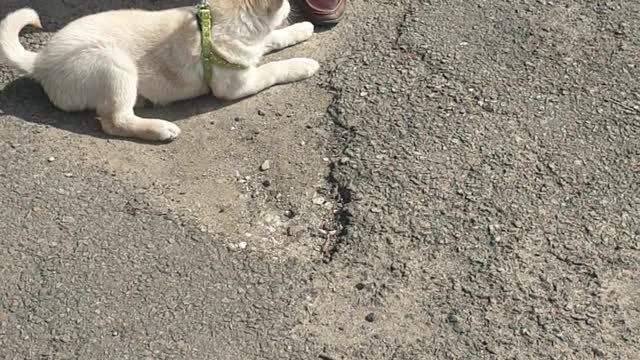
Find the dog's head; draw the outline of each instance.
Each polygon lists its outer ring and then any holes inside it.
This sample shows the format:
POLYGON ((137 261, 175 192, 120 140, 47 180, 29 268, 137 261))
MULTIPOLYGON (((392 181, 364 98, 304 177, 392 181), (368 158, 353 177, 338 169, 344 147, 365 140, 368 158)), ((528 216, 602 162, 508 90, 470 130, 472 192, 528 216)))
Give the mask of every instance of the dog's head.
POLYGON ((219 15, 235 23, 245 24, 253 28, 259 32, 270 31, 278 27, 286 20, 289 15, 291 8, 288 0, 217 0, 209 2, 219 15))
POLYGON ((262 17, 267 21, 271 29, 274 29, 283 23, 289 15, 291 8, 288 0, 245 0, 245 1, 255 15, 262 17))

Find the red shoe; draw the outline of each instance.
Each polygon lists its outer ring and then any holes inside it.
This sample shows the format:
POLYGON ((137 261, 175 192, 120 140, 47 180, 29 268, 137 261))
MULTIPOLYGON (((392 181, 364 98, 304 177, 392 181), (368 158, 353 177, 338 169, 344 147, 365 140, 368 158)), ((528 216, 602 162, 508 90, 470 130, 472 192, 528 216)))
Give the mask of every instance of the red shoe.
POLYGON ((332 25, 337 23, 340 21, 344 14, 346 7, 347 0, 301 0, 303 10, 310 21, 317 25, 332 25))

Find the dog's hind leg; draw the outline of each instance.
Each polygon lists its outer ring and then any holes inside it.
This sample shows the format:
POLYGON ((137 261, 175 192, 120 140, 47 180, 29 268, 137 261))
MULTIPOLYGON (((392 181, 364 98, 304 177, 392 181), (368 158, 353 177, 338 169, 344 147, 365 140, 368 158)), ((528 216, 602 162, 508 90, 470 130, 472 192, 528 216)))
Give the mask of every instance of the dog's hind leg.
POLYGON ((167 141, 174 140, 180 133, 179 127, 172 123, 164 120, 142 118, 135 115, 134 110, 137 99, 137 85, 138 79, 136 67, 128 56, 117 49, 110 49, 102 59, 96 59, 96 68, 94 73, 98 81, 93 84, 99 87, 95 93, 96 109, 103 131, 114 136, 129 137, 152 141, 167 141))

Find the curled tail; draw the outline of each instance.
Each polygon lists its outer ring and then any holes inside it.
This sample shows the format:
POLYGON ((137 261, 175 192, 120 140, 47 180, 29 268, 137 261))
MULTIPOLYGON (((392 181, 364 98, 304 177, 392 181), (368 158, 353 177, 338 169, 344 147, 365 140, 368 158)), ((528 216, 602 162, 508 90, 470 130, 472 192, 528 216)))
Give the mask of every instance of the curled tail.
POLYGON ((30 25, 38 28, 42 28, 39 17, 33 9, 28 8, 24 8, 9 14, 0 24, 0 62, 4 63, 20 70, 28 74, 32 73, 37 55, 35 52, 28 51, 19 43, 19 33, 25 26, 30 25))

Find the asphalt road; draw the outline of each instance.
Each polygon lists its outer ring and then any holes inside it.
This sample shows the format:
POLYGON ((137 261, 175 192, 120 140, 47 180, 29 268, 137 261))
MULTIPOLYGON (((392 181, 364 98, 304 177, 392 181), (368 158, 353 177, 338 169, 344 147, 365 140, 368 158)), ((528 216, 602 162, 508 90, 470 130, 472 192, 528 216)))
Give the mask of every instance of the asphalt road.
MULTIPOLYGON (((123 358, 255 359, 640 359, 640 3, 633 1, 434 0, 352 1, 345 21, 306 44, 275 56, 308 54, 322 61, 323 73, 312 81, 276 88, 235 105, 211 104, 202 98, 155 111, 180 123, 184 136, 174 144, 157 146, 104 138, 88 114, 67 115, 52 109, 39 88, 4 69, 0 78, 7 82, 0 95, 0 359, 98 359, 123 358), (268 158, 273 168, 263 173, 257 167, 268 158)), ((180 4, 138 1, 90 2, 84 7, 72 0, 53 8, 47 1, 33 2, 51 30, 82 13, 133 4, 148 8, 180 4)), ((45 42, 50 33, 26 33, 24 42, 35 49, 45 42)), ((11 0, 0 6, 0 15, 27 2, 11 0)))

